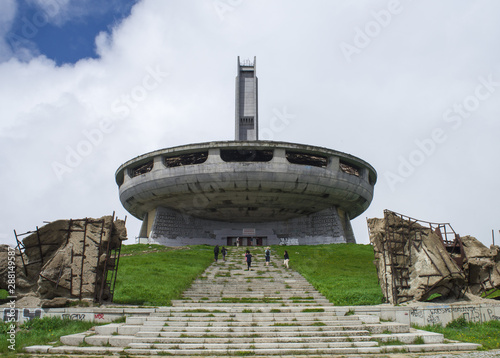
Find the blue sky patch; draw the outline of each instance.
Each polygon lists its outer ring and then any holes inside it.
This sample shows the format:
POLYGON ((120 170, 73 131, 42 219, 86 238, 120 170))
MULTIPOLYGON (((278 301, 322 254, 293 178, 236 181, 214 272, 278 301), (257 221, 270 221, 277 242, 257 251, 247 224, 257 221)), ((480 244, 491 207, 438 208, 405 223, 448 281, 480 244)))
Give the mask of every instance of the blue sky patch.
POLYGON ((59 6, 57 0, 53 0, 53 6, 39 6, 35 3, 22 1, 18 2, 17 14, 12 27, 6 38, 7 42, 16 54, 25 49, 29 50, 33 55, 43 55, 53 60, 59 65, 68 63, 72 64, 83 58, 97 58, 95 43, 96 36, 102 31, 111 32, 112 27, 117 25, 125 18, 129 16, 132 8, 139 0, 118 0, 107 1, 89 0, 78 2, 71 2, 66 6, 59 6))

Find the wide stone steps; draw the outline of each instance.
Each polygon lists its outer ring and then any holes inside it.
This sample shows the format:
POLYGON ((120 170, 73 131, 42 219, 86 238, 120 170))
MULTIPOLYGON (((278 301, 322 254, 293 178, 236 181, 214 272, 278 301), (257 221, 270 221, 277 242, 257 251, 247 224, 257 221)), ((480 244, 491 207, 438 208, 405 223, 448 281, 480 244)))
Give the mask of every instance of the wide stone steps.
POLYGON ((198 344, 202 343, 206 344, 221 343, 289 343, 306 342, 310 343, 317 342, 350 342, 351 340, 361 342, 366 341, 370 341, 371 337, 367 331, 358 332, 365 335, 356 336, 351 333, 349 335, 350 340, 345 336, 332 336, 328 335, 316 336, 308 336, 304 335, 291 337, 287 335, 283 336, 255 337, 249 337, 233 335, 232 336, 207 338, 202 335, 191 337, 181 337, 177 336, 169 337, 152 337, 120 336, 112 337, 106 336, 95 336, 87 337, 85 341, 90 344, 103 345, 109 345, 117 347, 129 345, 132 343, 151 343, 174 344, 198 344), (122 344, 126 342, 126 345, 122 344))
POLYGON ((179 344, 147 343, 131 343, 128 347, 138 349, 160 349, 164 350, 179 349, 193 349, 216 350, 244 350, 275 349, 286 349, 291 350, 308 348, 311 349, 338 348, 365 347, 373 347, 378 345, 377 342, 368 341, 366 342, 317 342, 313 343, 305 342, 298 343, 290 342, 286 342, 256 343, 252 342, 248 343, 195 343, 189 344, 183 343, 181 347, 179 344))
POLYGON ((282 268, 278 265, 264 266, 263 260, 255 260, 249 272, 241 265, 243 249, 232 248, 228 261, 215 263, 183 293, 183 298, 172 302, 172 306, 159 308, 157 312, 149 315, 128 317, 125 323, 116 323, 97 327, 92 331, 61 337, 62 346, 41 346, 27 347, 27 351, 32 353, 125 355, 214 356, 270 355, 291 356, 309 355, 322 356, 395 352, 409 352, 463 350, 474 350, 478 345, 459 343, 445 344, 442 335, 413 329, 406 325, 394 322, 381 322, 377 315, 357 315, 347 311, 338 316, 339 308, 334 306, 298 273, 282 268), (396 340, 401 344, 384 346, 383 341, 396 340))

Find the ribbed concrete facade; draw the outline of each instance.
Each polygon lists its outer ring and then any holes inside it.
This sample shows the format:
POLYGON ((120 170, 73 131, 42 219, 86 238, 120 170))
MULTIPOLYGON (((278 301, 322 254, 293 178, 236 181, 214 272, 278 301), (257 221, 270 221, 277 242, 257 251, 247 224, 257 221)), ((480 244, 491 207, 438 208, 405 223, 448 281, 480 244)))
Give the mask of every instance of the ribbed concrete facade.
POLYGON ((240 245, 317 244, 355 242, 350 221, 367 209, 372 199, 377 175, 374 169, 366 162, 352 155, 325 148, 293 143, 258 140, 257 80, 254 62, 240 62, 238 57, 238 74, 236 80, 236 140, 202 143, 162 149, 142 155, 123 164, 115 173, 121 202, 130 213, 144 222, 139 237, 147 237, 165 245, 172 246, 191 244, 234 245, 239 237, 240 245))

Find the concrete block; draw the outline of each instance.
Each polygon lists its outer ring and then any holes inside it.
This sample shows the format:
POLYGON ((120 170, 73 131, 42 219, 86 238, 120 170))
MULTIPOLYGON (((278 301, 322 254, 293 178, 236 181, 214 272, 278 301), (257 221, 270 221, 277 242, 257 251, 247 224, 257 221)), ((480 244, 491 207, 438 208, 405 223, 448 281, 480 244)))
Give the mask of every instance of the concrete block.
POLYGON ((44 345, 34 345, 36 346, 32 346, 26 347, 25 346, 24 351, 28 353, 48 353, 49 349, 53 347, 52 346, 44 345))
POLYGON ((364 325, 365 328, 369 330, 372 334, 380 334, 384 332, 385 331, 389 331, 392 333, 408 333, 410 329, 408 325, 401 324, 397 323, 387 322, 383 322, 379 324, 368 324, 364 325))
POLYGON ((78 334, 74 334, 60 337, 60 341, 65 345, 72 346, 77 346, 84 342, 85 337, 89 334, 81 333, 76 333, 78 334))
POLYGON ((110 324, 102 326, 96 326, 95 329, 96 334, 101 335, 111 335, 114 333, 118 333, 118 328, 125 324, 121 323, 113 323, 115 324, 110 324))
POLYGON ((137 338, 134 336, 110 336, 108 342, 111 346, 116 347, 126 347, 133 343, 137 341, 137 338))
POLYGON ((118 333, 121 335, 133 335, 140 331, 142 327, 138 325, 124 325, 118 328, 118 333))
POLYGON ((161 311, 161 309, 149 308, 125 308, 124 307, 123 312, 125 315, 144 315, 146 316, 152 314, 156 312, 161 311))
POLYGON ((376 334, 372 335, 372 339, 380 340, 384 342, 397 341, 407 344, 413 344, 417 338, 422 338, 425 344, 434 344, 443 343, 444 339, 443 335, 438 333, 430 332, 419 330, 413 330, 409 333, 403 333, 381 334, 376 334))
POLYGON ((129 325, 141 325, 146 321, 147 317, 143 317, 137 316, 139 317, 133 316, 129 316, 127 317, 126 318, 126 324, 129 325))
POLYGON ((98 346, 104 346, 108 344, 108 340, 110 336, 100 335, 90 335, 92 336, 88 336, 83 340, 87 343, 91 345, 98 346))
POLYGON ((354 317, 358 317, 361 322, 366 323, 378 323, 380 322, 380 318, 378 316, 370 315, 357 315, 354 317))

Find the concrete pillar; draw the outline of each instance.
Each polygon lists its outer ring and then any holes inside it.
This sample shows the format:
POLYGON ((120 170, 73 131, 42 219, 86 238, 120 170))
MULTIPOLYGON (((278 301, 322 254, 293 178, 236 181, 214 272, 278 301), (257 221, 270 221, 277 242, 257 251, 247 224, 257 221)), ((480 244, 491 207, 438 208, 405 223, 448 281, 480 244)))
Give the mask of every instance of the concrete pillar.
POLYGON ((273 158, 273 160, 272 161, 276 163, 288 163, 287 159, 286 158, 286 150, 284 149, 274 149, 273 158))
POLYGON ((147 227, 148 219, 148 215, 147 212, 145 216, 143 219, 139 234, 139 238, 148 238, 149 236, 149 232, 147 227))
POLYGON ((123 183, 124 183, 128 182, 131 178, 129 171, 130 170, 129 168, 125 168, 123 171, 124 178, 123 183))
POLYGON ((342 209, 338 208, 337 207, 337 211, 339 215, 342 226, 344 232, 344 236, 346 243, 356 243, 356 242, 348 213, 344 212, 342 209))
POLYGON ((220 148, 210 148, 208 152, 208 157, 206 162, 204 163, 218 163, 222 162, 222 159, 220 157, 220 148))
POLYGON ((333 156, 332 156, 328 158, 327 170, 334 172, 338 172, 340 169, 340 161, 339 157, 333 156))
POLYGON ((147 230, 147 237, 149 237, 151 233, 152 228, 156 217, 156 209, 152 209, 154 210, 149 211, 146 216, 147 218, 147 226, 146 224, 147 230))
POLYGON ((361 168, 360 171, 360 175, 363 180, 367 182, 369 182, 369 172, 368 168, 361 168))
POLYGON ((164 163, 163 158, 161 155, 159 155, 155 157, 154 158, 153 168, 152 171, 166 169, 166 167, 164 163))

